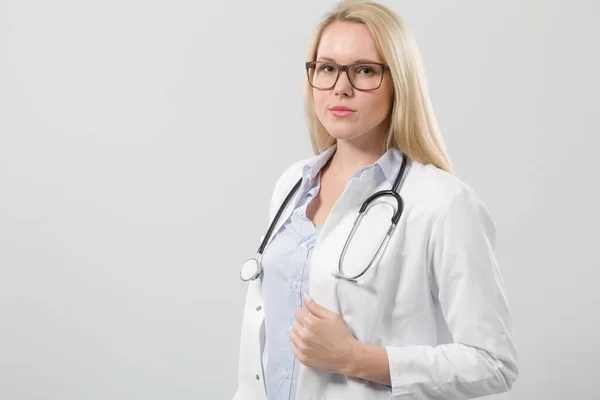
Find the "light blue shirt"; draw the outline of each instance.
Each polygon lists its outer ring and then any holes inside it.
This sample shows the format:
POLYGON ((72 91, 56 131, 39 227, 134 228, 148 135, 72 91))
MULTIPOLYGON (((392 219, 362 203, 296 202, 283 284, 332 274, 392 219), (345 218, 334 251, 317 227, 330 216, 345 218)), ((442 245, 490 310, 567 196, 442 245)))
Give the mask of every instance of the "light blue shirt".
MULTIPOLYGON (((336 146, 334 145, 303 166, 304 183, 300 188, 300 199, 289 218, 283 223, 277 232, 273 232, 273 238, 263 254, 263 266, 262 283, 264 300, 266 344, 262 357, 268 400, 293 400, 295 396, 299 369, 299 363, 293 355, 289 334, 297 310, 302 307, 302 292, 309 293, 309 281, 310 263, 313 250, 318 241, 321 226, 315 227, 311 220, 306 217, 306 208, 320 190, 320 171, 334 153, 336 146)), ((354 177, 359 177, 370 168, 377 168, 375 176, 377 184, 386 178, 392 185, 399 170, 402 156, 399 150, 391 148, 375 163, 365 167, 348 179, 346 186, 354 177)))

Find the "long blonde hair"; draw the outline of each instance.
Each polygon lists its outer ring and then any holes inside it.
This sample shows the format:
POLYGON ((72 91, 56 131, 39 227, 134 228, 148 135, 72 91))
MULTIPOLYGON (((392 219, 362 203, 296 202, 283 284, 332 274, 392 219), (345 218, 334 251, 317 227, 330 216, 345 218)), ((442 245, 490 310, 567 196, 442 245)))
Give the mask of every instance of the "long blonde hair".
MULTIPOLYGON (((378 49, 385 63, 389 65, 394 87, 394 96, 390 118, 390 122, 384 151, 394 146, 398 148, 410 158, 425 164, 432 164, 449 173, 454 173, 442 138, 439 131, 429 97, 420 55, 414 39, 399 16, 385 6, 369 0, 346 0, 340 2, 316 27, 308 55, 308 61, 315 61, 320 40, 325 28, 337 21, 365 24, 369 28, 378 49)), ((337 142, 327 131, 318 119, 315 112, 312 88, 306 79, 303 91, 304 97, 304 105, 312 147, 315 154, 319 154, 337 142)))

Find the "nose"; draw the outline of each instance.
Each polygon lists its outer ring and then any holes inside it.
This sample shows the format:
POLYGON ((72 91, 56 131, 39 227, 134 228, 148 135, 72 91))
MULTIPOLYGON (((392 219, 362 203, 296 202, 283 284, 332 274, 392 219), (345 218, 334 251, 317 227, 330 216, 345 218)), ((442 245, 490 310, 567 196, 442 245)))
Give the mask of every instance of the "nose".
POLYGON ((348 75, 348 70, 340 72, 338 79, 334 87, 334 95, 344 95, 347 97, 351 96, 353 92, 353 88, 350 83, 348 75))

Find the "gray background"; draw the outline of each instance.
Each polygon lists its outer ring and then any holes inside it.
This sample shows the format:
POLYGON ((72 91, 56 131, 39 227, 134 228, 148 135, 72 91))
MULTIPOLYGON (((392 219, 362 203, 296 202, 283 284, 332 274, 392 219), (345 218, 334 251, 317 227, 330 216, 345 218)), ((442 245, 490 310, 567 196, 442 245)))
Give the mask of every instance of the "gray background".
MULTIPOLYGON (((238 278, 239 265, 255 252, 259 236, 266 230, 268 205, 275 180, 288 165, 311 154, 300 102, 305 54, 314 24, 336 2, 319 0, 250 2, 146 1, 119 0, 97 2, 0 0, 0 399, 228 399, 235 391, 242 310, 246 287, 238 278)), ((422 52, 434 107, 458 176, 477 190, 492 212, 498 228, 497 251, 516 328, 521 375, 512 392, 495 397, 514 400, 597 399, 599 318, 598 263, 599 216, 598 151, 600 6, 597 1, 471 1, 384 1, 405 19, 422 52)))

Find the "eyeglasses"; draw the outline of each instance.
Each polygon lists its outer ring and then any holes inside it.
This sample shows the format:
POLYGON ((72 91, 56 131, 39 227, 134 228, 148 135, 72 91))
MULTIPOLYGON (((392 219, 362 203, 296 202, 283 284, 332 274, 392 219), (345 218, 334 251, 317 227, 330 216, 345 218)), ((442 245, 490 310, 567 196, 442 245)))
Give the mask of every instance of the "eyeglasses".
POLYGON ((341 71, 346 71, 350 83, 356 90, 371 90, 378 89, 381 85, 385 70, 389 70, 389 66, 383 63, 367 62, 359 62, 347 65, 342 65, 329 61, 311 61, 305 63, 308 80, 311 86, 320 90, 328 90, 333 88, 336 84, 341 71))

